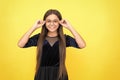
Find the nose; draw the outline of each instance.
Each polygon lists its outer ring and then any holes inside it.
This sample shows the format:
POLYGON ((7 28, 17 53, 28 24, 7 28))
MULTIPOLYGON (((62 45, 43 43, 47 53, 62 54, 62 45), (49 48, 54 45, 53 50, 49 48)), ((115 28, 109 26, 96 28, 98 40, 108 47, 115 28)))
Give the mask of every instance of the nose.
POLYGON ((51 20, 50 25, 54 25, 54 22, 52 21, 51 20))

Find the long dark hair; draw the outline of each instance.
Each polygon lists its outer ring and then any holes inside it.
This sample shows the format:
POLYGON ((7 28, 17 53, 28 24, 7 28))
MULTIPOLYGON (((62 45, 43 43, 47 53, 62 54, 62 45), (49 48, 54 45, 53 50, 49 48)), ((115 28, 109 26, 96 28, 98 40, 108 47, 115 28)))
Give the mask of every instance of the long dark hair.
MULTIPOLYGON (((61 78, 65 76, 62 76, 67 74, 67 73, 65 65, 66 51, 66 43, 63 31, 63 27, 59 24, 59 27, 57 31, 58 32, 59 42, 59 60, 60 58, 59 63, 60 63, 59 68, 58 78, 60 79, 61 78)), ((42 26, 42 28, 41 33, 39 39, 38 38, 37 52, 37 59, 36 70, 36 74, 40 66, 40 64, 42 53, 42 49, 43 43, 45 39, 45 38, 47 35, 48 31, 45 24, 42 26)), ((43 20, 47 20, 46 19, 49 15, 54 14, 60 19, 58 20, 62 20, 62 17, 59 11, 54 9, 49 9, 45 14, 43 20)))

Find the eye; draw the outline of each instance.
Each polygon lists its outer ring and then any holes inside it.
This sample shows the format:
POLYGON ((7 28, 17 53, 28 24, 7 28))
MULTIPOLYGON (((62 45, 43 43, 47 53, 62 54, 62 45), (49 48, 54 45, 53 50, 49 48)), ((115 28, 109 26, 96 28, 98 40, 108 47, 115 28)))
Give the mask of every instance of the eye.
POLYGON ((50 20, 46 20, 47 24, 48 23, 52 22, 50 20))
POLYGON ((57 21, 59 20, 54 20, 55 23, 59 22, 57 21))

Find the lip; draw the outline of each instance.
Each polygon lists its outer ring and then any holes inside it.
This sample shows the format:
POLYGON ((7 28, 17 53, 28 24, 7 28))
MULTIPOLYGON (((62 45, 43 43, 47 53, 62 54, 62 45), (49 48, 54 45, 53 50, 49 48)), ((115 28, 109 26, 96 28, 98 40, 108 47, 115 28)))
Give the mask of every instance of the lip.
POLYGON ((57 28, 48 28, 51 30, 55 30, 57 28))
POLYGON ((57 27, 54 26, 50 26, 47 28, 52 28, 52 29, 57 27))

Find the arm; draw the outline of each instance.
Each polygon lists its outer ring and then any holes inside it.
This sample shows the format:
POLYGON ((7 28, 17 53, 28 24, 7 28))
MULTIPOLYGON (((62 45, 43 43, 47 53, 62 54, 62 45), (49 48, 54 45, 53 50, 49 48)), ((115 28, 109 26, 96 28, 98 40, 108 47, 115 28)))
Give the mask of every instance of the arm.
POLYGON ((23 35, 18 42, 18 44, 17 45, 21 48, 23 48, 28 41, 31 35, 36 29, 42 27, 40 26, 44 25, 45 22, 41 20, 42 21, 39 20, 37 21, 36 22, 24 35, 23 35))
POLYGON ((60 24, 66 28, 71 32, 75 39, 75 40, 80 48, 84 48, 86 45, 85 41, 83 39, 79 33, 75 30, 67 20, 63 20, 59 22, 61 23, 60 24))

